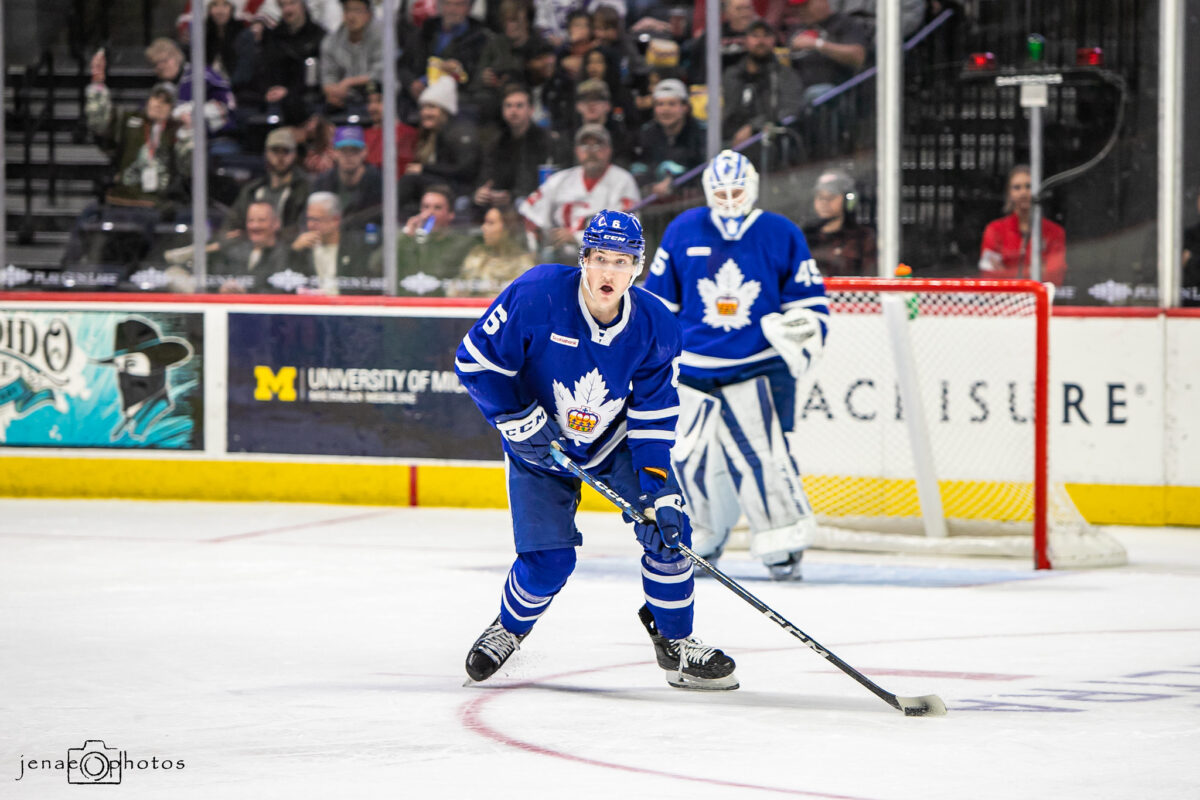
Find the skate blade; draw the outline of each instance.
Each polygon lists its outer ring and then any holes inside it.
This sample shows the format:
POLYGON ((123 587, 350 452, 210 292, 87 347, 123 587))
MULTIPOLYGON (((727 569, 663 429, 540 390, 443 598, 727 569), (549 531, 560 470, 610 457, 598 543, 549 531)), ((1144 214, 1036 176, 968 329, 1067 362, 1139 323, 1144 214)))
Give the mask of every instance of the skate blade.
POLYGON ((731 674, 722 678, 712 679, 703 679, 681 676, 676 670, 664 670, 668 684, 675 688, 696 691, 727 691, 739 689, 740 684, 735 674, 731 674))
POLYGON ((801 582, 803 578, 802 572, 799 564, 783 566, 768 565, 768 570, 771 580, 778 582, 801 582))

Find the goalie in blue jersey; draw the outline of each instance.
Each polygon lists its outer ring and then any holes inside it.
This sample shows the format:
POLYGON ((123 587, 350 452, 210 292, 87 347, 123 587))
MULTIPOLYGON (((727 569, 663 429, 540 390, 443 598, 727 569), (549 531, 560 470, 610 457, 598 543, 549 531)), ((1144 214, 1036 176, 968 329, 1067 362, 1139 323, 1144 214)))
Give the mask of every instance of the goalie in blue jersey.
POLYGON ((829 315, 823 280, 800 229, 783 216, 755 208, 759 176, 746 156, 727 150, 716 155, 701 177, 709 206, 684 211, 667 226, 644 285, 678 315, 683 334, 680 382, 679 442, 673 452, 675 470, 687 501, 693 530, 693 550, 711 561, 720 557, 732 527, 744 512, 752 531, 751 550, 777 580, 800 580, 800 560, 815 531, 815 520, 785 435, 793 430, 796 379, 813 365, 825 345, 829 315))
POLYGON ((656 297, 632 285, 641 271, 645 244, 641 224, 633 214, 609 210, 595 214, 584 232, 579 266, 544 264, 530 269, 506 288, 465 336, 456 353, 456 372, 477 406, 502 435, 516 555, 502 591, 499 617, 477 638, 465 661, 469 678, 479 682, 493 675, 519 646, 572 574, 582 537, 574 523, 582 482, 556 465, 550 449, 557 442, 570 458, 625 496, 639 497, 643 508, 654 510, 654 521, 633 526, 642 548, 641 569, 645 603, 638 612, 670 685, 689 689, 737 689, 733 659, 693 638, 693 566, 677 549, 679 542, 690 543, 692 535, 669 459, 679 408, 676 380, 681 343, 679 323, 656 297))

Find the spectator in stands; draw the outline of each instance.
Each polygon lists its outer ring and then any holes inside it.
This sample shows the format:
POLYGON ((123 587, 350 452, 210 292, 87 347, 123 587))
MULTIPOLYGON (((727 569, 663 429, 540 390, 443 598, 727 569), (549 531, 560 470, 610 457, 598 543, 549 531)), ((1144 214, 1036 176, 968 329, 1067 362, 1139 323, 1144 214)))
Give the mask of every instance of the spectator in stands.
POLYGON ((331 121, 321 115, 312 115, 299 130, 303 137, 303 166, 308 175, 318 175, 332 169, 336 164, 334 156, 333 141, 336 129, 331 121))
POLYGON ((832 11, 829 0, 789 0, 793 22, 801 28, 791 36, 790 45, 793 52, 793 66, 799 76, 804 89, 803 104, 807 106, 834 87, 854 76, 865 65, 872 42, 871 33, 860 20, 832 11))
POLYGON ((612 163, 613 153, 611 135, 601 124, 586 124, 575 133, 575 155, 578 165, 551 175, 539 189, 518 206, 518 210, 540 241, 544 260, 571 264, 576 262, 583 232, 592 215, 603 209, 628 210, 641 199, 635 179, 628 171, 612 163))
POLYGON ((279 108, 280 121, 284 124, 299 125, 320 108, 315 93, 320 83, 319 64, 322 42, 328 32, 310 17, 303 0, 278 0, 281 16, 279 24, 264 34, 263 54, 266 81, 265 102, 279 108))
POLYGON ((566 130, 571 124, 573 112, 571 107, 573 94, 572 87, 557 74, 557 63, 552 48, 547 44, 539 41, 534 44, 526 62, 526 84, 530 89, 533 100, 534 114, 533 118, 536 125, 557 130, 566 130))
MULTIPOLYGON (((608 85, 601 79, 586 79, 577 86, 575 105, 577 120, 574 130, 590 125, 601 125, 608 132, 612 149, 612 161, 624 167, 631 163, 633 155, 633 141, 627 126, 613 117, 611 95, 608 85)), ((569 160, 562 153, 563 161, 569 160)))
POLYGON ((559 48, 567 44, 569 23, 572 13, 584 10, 587 0, 540 0, 535 6, 534 28, 540 37, 544 38, 553 48, 559 48))
POLYGON ((245 234, 247 213, 251 204, 265 202, 271 206, 283 227, 292 230, 300 225, 310 187, 308 175, 297 165, 297 147, 292 128, 281 127, 274 130, 266 137, 264 157, 266 172, 264 176, 251 181, 242 187, 229 211, 221 228, 221 238, 234 238, 245 234))
POLYGON ((231 77, 237 65, 237 54, 235 42, 240 33, 245 29, 247 23, 234 17, 235 8, 229 0, 208 0, 205 36, 205 53, 207 64, 228 78, 231 77))
MULTIPOLYGON (((225 77, 210 67, 206 67, 204 72, 206 87, 206 99, 203 116, 207 123, 206 129, 209 136, 208 153, 215 155, 237 153, 240 149, 236 137, 235 119, 230 115, 235 103, 230 83, 225 77)), ((163 36, 152 41, 145 51, 145 56, 152 66, 158 79, 173 84, 176 90, 176 104, 172 113, 188 127, 192 125, 194 113, 192 106, 192 66, 185 63, 182 51, 174 41, 163 36)))
MULTIPOLYGON (((263 19, 268 26, 273 26, 278 18, 276 0, 234 0, 233 5, 236 18, 248 23, 255 18, 263 19)), ((177 40, 184 47, 190 47, 191 33, 190 29, 192 14, 190 0, 185 0, 181 11, 176 18, 175 23, 177 40)))
MULTIPOLYGON (((652 6, 642 14, 632 14, 629 18, 635 20, 629 28, 630 33, 640 38, 651 37, 645 52, 648 62, 656 44, 675 44, 674 52, 677 56, 682 45, 689 44, 692 37, 691 12, 687 7, 669 6, 660 0, 642 0, 652 6)), ((697 9, 704 6, 704 0, 695 4, 697 9)), ((697 34, 702 33, 702 28, 697 34)))
MULTIPOLYGON (((878 0, 838 0, 838 11, 859 21, 868 29, 872 36, 875 35, 878 0)), ((909 37, 919 29, 926 13, 927 0, 900 0, 900 20, 903 37, 909 37)))
MULTIPOLYGON (((752 12, 754 17, 764 18, 774 26, 778 26, 789 0, 752 0, 752 12)), ((707 16, 707 0, 697 0, 687 9, 691 17, 690 26, 697 36, 701 34, 706 30, 707 16)), ((722 1, 723 11, 725 11, 724 5, 722 1)))
POLYGON ((348 228, 360 229, 367 223, 378 224, 381 220, 382 188, 382 174, 378 168, 365 163, 365 142, 361 128, 357 126, 343 126, 336 129, 333 146, 334 150, 335 167, 317 177, 313 184, 313 192, 328 192, 337 196, 339 201, 338 207, 344 223, 348 228))
MULTIPOLYGON (((1181 262, 1182 280, 1181 302, 1183 306, 1200 306, 1200 220, 1183 231, 1183 249, 1181 262)), ((1197 199, 1197 210, 1200 211, 1200 195, 1197 199)))
MULTIPOLYGON (((758 16, 752 0, 723 0, 723 10, 721 30, 721 58, 723 71, 740 59, 745 52, 745 34, 749 26, 758 16)), ((706 53, 708 32, 706 31, 685 46, 682 54, 686 67, 688 84, 705 84, 707 74, 706 53)))
POLYGON ((397 256, 400 294, 421 295, 445 295, 450 287, 450 281, 456 278, 461 264, 472 244, 471 239, 453 228, 455 193, 445 184, 435 184, 428 187, 421 198, 418 213, 408 219, 397 240, 397 256))
POLYGON ((652 193, 662 197, 671 194, 673 181, 689 169, 706 161, 707 134, 691 115, 687 88, 677 78, 659 81, 654 91, 654 119, 642 126, 635 149, 635 161, 630 172, 643 183, 642 194, 652 193))
POLYGON ((360 231, 343 227, 342 209, 336 194, 319 191, 309 196, 307 203, 306 230, 293 241, 289 258, 290 269, 309 279, 308 293, 328 295, 374 293, 382 293, 382 274, 378 269, 378 260, 360 231))
MULTIPOLYGON (((738 63, 726 69, 722 79, 724 106, 722 128, 730 138, 730 146, 737 147, 769 124, 773 125, 800 110, 803 92, 801 82, 795 71, 780 63, 775 53, 776 31, 764 20, 758 19, 749 25, 745 34, 746 52, 738 63)), ((754 161, 756 154, 746 153, 754 161)))
POLYGON ((272 203, 267 201, 255 201, 250 203, 246 211, 244 236, 222 241, 217 251, 208 260, 208 274, 216 279, 219 293, 267 292, 274 291, 268 280, 288 267, 288 249, 280 240, 281 222, 272 203))
POLYGON ((154 227, 160 220, 173 220, 188 198, 182 182, 191 174, 191 135, 171 113, 175 98, 174 89, 169 83, 159 83, 152 88, 142 109, 135 111, 117 111, 105 81, 105 56, 101 50, 91 61, 92 82, 86 89, 86 116, 89 129, 112 160, 114 173, 102 204, 93 204, 83 211, 72 230, 63 258, 63 264, 75 264, 84 257, 85 235, 90 226, 103 220, 123 223, 132 229, 137 244, 120 261, 134 263, 145 255, 154 240, 154 227))
MULTIPOLYGON (((327 31, 334 31, 343 23, 343 10, 341 0, 304 0, 310 18, 317 24, 327 31)), ((248 0, 249 3, 255 0, 248 0)))
POLYGON ((511 83, 525 83, 526 62, 534 55, 538 40, 531 32, 528 5, 520 0, 503 0, 499 5, 500 30, 502 35, 495 35, 489 38, 480 56, 476 74, 470 77, 472 89, 480 103, 480 119, 489 120, 498 116, 505 85, 511 83))
MULTIPOLYGON (((367 86, 367 110, 371 125, 363 131, 366 145, 366 163, 382 170, 384 141, 383 136, 384 99, 381 85, 376 81, 371 81, 367 86)), ((412 161, 418 136, 417 129, 397 119, 394 129, 396 145, 396 164, 397 178, 403 175, 408 164, 412 161)))
POLYGON ((630 111, 635 107, 632 95, 621 79, 619 67, 615 54, 603 47, 594 47, 585 53, 583 63, 583 79, 602 80, 609 88, 611 107, 611 117, 625 128, 629 128, 630 111))
POLYGON ((519 85, 509 85, 505 90, 502 108, 504 128, 484 146, 478 187, 473 196, 475 206, 481 210, 491 207, 509 207, 537 190, 539 183, 539 168, 548 162, 559 148, 557 133, 533 124, 533 109, 529 89, 519 85))
MULTIPOLYGON (((1031 249, 1030 242, 1033 201, 1031 175, 1029 165, 1017 165, 1009 172, 1004 210, 1007 215, 988 224, 983 235, 979 265, 981 278, 1030 278, 1031 249)), ((1042 280, 1061 286, 1067 269, 1065 254, 1065 232, 1063 227, 1042 216, 1042 280)))
MULTIPOLYGON (((432 81, 441 75, 448 75, 464 88, 479 70, 481 57, 493 34, 480 22, 468 16, 471 5, 471 0, 438 0, 439 16, 425 20, 403 55, 398 75, 412 101, 419 103, 422 95, 432 81)), ((474 99, 468 95, 465 99, 474 105, 474 99)))
POLYGON ((427 87, 421 96, 419 106, 420 128, 413 161, 408 164, 397 189, 399 206, 402 212, 411 211, 426 191, 435 184, 447 184, 456 197, 466 195, 474 191, 481 155, 477 135, 469 121, 458 119, 457 84, 449 75, 443 75, 427 87))
POLYGON ((493 206, 486 211, 476 243, 467 254, 463 261, 457 278, 451 280, 446 290, 448 296, 494 297, 517 277, 534 265, 533 257, 520 241, 523 237, 519 219, 511 206, 493 206))
MULTIPOLYGON (((634 120, 642 120, 643 124, 653 119, 653 111, 654 105, 653 92, 659 82, 666 79, 673 78, 682 82, 683 73, 672 67, 664 67, 649 65, 643 74, 638 76, 634 89, 634 105, 635 111, 630 118, 634 120)), ((693 112, 698 111, 693 105, 693 112)))
POLYGON ((574 81, 580 80, 583 73, 583 59, 585 54, 594 47, 590 14, 580 8, 570 12, 567 17, 565 41, 556 49, 560 68, 574 81))
POLYGON ((265 135, 264 129, 266 104, 265 96, 268 83, 265 55, 265 39, 269 29, 262 17, 256 17, 250 20, 234 41, 235 57, 235 66, 228 75, 235 102, 233 111, 238 137, 244 151, 251 152, 259 148, 265 135))
POLYGON ((876 237, 873 228, 858 223, 854 212, 857 205, 857 197, 854 181, 848 173, 839 169, 828 169, 820 175, 814 187, 814 208, 818 220, 802 228, 811 252, 822 275, 842 276, 875 277, 878 273, 876 237))
POLYGON ((612 5, 601 5, 593 11, 592 20, 593 35, 597 45, 605 51, 617 68, 617 76, 623 85, 631 84, 634 76, 643 70, 644 62, 633 39, 625 32, 621 16, 612 5))
POLYGON ((366 116, 366 85, 371 79, 382 80, 382 41, 380 27, 373 19, 369 0, 343 0, 343 24, 337 30, 327 34, 322 41, 320 49, 320 77, 327 108, 334 112, 343 112, 350 115, 366 116))

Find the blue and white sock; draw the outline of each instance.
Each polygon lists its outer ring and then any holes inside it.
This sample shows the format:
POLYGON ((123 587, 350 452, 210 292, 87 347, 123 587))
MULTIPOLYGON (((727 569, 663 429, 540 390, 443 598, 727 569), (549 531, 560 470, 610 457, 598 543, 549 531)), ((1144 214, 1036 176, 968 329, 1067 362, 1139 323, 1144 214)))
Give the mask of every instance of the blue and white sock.
POLYGON ((503 626, 511 632, 520 635, 528 633, 540 617, 547 609, 552 599, 562 587, 573 570, 576 561, 574 547, 518 554, 510 570, 503 590, 500 616, 503 626))
POLYGON ((647 553, 642 557, 642 579, 645 598, 660 633, 668 639, 685 638, 692 634, 694 605, 694 575, 692 562, 681 556, 669 561, 660 560, 647 553))

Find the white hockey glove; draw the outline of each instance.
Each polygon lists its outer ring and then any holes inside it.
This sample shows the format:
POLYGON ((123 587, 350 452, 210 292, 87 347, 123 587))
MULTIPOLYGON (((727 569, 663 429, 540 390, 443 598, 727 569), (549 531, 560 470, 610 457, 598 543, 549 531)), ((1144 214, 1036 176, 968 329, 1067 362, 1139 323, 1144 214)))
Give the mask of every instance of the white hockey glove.
POLYGON ((786 362, 793 377, 798 379, 814 365, 824 350, 825 339, 820 316, 811 310, 800 308, 794 308, 782 313, 772 313, 762 316, 760 323, 764 336, 786 362))

